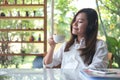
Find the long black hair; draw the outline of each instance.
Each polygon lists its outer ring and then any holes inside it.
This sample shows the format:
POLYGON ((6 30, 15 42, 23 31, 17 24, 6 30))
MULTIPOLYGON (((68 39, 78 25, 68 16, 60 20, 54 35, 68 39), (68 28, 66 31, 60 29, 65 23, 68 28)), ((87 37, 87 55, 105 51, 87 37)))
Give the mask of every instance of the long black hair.
POLYGON ((98 17, 97 13, 94 9, 88 8, 83 8, 85 9, 81 9, 81 10, 77 12, 72 21, 70 26, 71 32, 71 37, 69 41, 68 41, 64 51, 69 51, 69 49, 74 42, 77 37, 77 35, 72 34, 72 26, 76 19, 76 16, 80 13, 85 13, 87 17, 88 24, 86 28, 85 37, 84 35, 85 41, 85 46, 87 47, 79 49, 81 52, 82 50, 81 56, 85 56, 84 62, 88 64, 89 65, 92 61, 93 57, 95 53, 96 43, 97 39, 98 27, 98 17))

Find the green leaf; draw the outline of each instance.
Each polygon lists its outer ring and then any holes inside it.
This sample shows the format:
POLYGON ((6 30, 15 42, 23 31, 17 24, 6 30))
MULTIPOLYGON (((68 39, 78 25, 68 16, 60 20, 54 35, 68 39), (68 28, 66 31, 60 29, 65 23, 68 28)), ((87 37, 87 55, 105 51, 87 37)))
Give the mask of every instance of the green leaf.
POLYGON ((119 51, 120 49, 120 41, 119 39, 118 46, 119 51))
POLYGON ((114 54, 116 52, 116 48, 118 45, 118 41, 113 37, 111 37, 107 36, 106 39, 108 47, 109 52, 112 52, 114 54))

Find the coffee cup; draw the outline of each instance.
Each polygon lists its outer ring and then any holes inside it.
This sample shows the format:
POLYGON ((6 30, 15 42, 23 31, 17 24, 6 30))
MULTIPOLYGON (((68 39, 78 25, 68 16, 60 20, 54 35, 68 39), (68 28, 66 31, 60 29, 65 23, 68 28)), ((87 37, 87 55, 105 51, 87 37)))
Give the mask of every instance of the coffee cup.
POLYGON ((61 43, 65 41, 65 36, 63 35, 54 34, 53 37, 53 41, 54 39, 55 43, 61 43))

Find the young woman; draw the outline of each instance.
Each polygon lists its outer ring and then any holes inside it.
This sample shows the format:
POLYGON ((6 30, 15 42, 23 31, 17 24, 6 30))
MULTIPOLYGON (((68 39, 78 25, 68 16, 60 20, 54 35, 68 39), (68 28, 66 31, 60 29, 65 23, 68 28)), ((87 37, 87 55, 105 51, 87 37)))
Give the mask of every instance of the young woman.
POLYGON ((48 42, 50 46, 50 48, 48 52, 44 58, 44 66, 50 68, 51 68, 60 64, 61 64, 61 68, 68 69, 75 69, 92 68, 107 68, 108 62, 107 55, 108 51, 106 45, 106 43, 104 41, 100 40, 97 39, 98 27, 98 17, 97 12, 93 9, 89 8, 85 8, 81 10, 77 12, 77 13, 74 17, 71 23, 70 29, 71 31, 71 37, 69 41, 68 42, 64 42, 63 44, 55 54, 54 52, 55 46, 56 44, 51 36, 51 38, 49 38, 48 42))

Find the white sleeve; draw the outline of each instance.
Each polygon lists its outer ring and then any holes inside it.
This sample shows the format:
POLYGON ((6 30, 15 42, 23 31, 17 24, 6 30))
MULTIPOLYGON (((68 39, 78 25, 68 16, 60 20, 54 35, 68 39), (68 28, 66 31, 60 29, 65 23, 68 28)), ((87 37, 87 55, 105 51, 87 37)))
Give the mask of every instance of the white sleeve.
MULTIPOLYGON (((47 67, 51 68, 60 64, 61 64, 62 60, 62 56, 64 52, 64 48, 65 48, 66 43, 67 42, 63 43, 61 47, 53 54, 53 58, 52 63, 45 65, 43 62, 43 67, 47 67)), ((44 60, 43 61, 44 63, 44 60)))
POLYGON ((107 46, 105 42, 101 40, 99 40, 98 42, 97 40, 96 50, 95 54, 93 58, 92 63, 87 67, 90 68, 107 68, 108 64, 108 51, 107 46))

